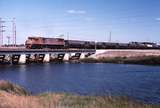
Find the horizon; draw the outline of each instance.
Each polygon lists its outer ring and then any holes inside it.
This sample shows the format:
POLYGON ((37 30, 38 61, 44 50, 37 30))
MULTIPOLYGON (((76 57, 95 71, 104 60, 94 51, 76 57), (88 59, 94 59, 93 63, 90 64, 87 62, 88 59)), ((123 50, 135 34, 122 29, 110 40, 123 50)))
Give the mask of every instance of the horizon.
POLYGON ((6 32, 4 34, 5 43, 7 43, 7 36, 12 36, 12 27, 10 22, 12 18, 16 18, 17 34, 17 43, 24 43, 28 36, 32 36, 55 37, 62 37, 66 40, 69 35, 69 39, 74 40, 84 40, 99 41, 103 41, 108 42, 110 37, 110 32, 112 33, 112 37, 111 42, 128 42, 135 41, 142 42, 140 41, 149 42, 159 42, 160 38, 160 30, 159 32, 160 24, 160 15, 158 12, 160 9, 159 4, 160 6, 160 1, 156 0, 155 1, 145 0, 118 0, 120 1, 112 0, 82 0, 78 1, 72 0, 13 0, 0 0, 0 17, 7 23, 4 23, 6 32))

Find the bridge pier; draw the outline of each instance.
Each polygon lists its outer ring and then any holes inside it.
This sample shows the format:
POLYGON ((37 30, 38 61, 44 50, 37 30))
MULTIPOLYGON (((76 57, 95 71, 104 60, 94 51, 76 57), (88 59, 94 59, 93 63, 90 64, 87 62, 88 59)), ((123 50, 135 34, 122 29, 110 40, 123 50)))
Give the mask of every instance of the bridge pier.
POLYGON ((91 53, 95 52, 95 50, 89 49, 34 49, 18 48, 0 48, 0 64, 4 63, 11 64, 17 64, 34 63, 32 62, 36 63, 39 62, 43 63, 44 62, 48 62, 52 61, 59 62, 72 60, 80 60, 78 59, 83 58, 88 54, 86 53, 91 53))
POLYGON ((5 57, 5 61, 9 63, 11 63, 11 61, 12 55, 8 54, 6 54, 5 57))
POLYGON ((53 61, 55 61, 55 60, 58 56, 58 54, 54 54, 56 53, 50 55, 50 59, 51 63, 53 61))
POLYGON ((50 62, 50 54, 45 54, 43 61, 44 62, 50 62))
POLYGON ((43 63, 43 62, 45 55, 46 54, 35 54, 35 62, 42 63, 43 63))
POLYGON ((19 60, 19 64, 25 64, 26 62, 26 54, 21 54, 19 60))
POLYGON ((81 55, 81 53, 72 53, 70 59, 71 60, 79 60, 81 55))
POLYGON ((77 60, 79 60, 81 55, 81 53, 75 53, 74 59, 75 58, 77 60))
POLYGON ((56 61, 61 62, 62 62, 65 55, 65 53, 59 53, 56 61))
POLYGON ((70 53, 69 61, 74 59, 74 57, 76 53, 70 53))
POLYGON ((84 56, 87 57, 92 57, 96 54, 94 53, 88 53, 84 56))
POLYGON ((5 55, 0 55, 0 64, 4 64, 5 60, 5 55))
POLYGON ((19 64, 20 55, 18 54, 13 54, 12 57, 12 64, 19 64))
POLYGON ((53 54, 50 54, 50 61, 55 62, 62 62, 64 58, 65 54, 66 53, 57 53, 53 54))
POLYGON ((32 54, 26 54, 26 62, 27 64, 31 63, 31 57, 30 59, 31 55, 32 54))
POLYGON ((69 61, 69 60, 71 56, 71 54, 70 53, 66 53, 64 56, 64 60, 63 58, 64 61, 69 61))
POLYGON ((80 58, 80 59, 84 59, 86 54, 85 53, 81 53, 80 58))

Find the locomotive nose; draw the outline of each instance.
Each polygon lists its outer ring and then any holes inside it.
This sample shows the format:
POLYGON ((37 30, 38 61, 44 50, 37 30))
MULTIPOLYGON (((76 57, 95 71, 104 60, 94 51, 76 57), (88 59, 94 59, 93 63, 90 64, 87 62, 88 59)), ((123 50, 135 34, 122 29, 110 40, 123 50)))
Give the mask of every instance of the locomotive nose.
POLYGON ((30 40, 26 40, 25 44, 32 44, 32 41, 30 40))

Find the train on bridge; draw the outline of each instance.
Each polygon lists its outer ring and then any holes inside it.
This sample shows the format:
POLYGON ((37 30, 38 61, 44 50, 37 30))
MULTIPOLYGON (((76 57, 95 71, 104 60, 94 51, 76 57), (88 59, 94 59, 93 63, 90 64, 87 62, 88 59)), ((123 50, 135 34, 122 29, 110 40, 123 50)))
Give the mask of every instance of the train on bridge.
POLYGON ((28 37, 28 38, 25 43, 25 47, 29 49, 43 49, 47 48, 52 49, 66 49, 70 48, 85 49, 96 49, 94 48, 99 49, 160 49, 160 45, 155 44, 157 43, 147 42, 134 42, 124 43, 108 42, 101 42, 89 41, 73 40, 66 40, 62 38, 53 38, 37 37, 28 37))

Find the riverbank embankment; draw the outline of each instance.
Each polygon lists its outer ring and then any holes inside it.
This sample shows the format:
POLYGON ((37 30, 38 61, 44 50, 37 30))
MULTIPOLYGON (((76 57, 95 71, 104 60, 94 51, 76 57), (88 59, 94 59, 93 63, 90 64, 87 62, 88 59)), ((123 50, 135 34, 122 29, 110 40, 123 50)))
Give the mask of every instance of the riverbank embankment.
POLYGON ((151 65, 160 65, 160 56, 142 56, 138 57, 138 56, 136 57, 111 57, 113 58, 109 57, 110 58, 106 57, 102 57, 97 59, 95 58, 91 58, 81 59, 81 62, 86 63, 110 63, 125 64, 136 64, 151 65))
POLYGON ((105 57, 109 58, 118 57, 136 57, 151 56, 160 56, 160 50, 154 50, 150 49, 146 50, 142 49, 110 49, 106 50, 97 50, 95 54, 92 56, 90 57, 93 58, 100 58, 105 57))
POLYGON ((158 108, 160 107, 159 105, 147 104, 136 102, 125 97, 119 97, 113 96, 115 97, 109 96, 82 96, 73 94, 59 93, 45 93, 34 96, 29 93, 23 88, 21 87, 6 81, 0 81, 0 108, 158 108))
POLYGON ((98 52, 90 57, 88 58, 83 59, 79 60, 82 62, 89 63, 114 63, 131 64, 138 64, 155 65, 160 65, 160 50, 107 50, 99 52, 98 52))

